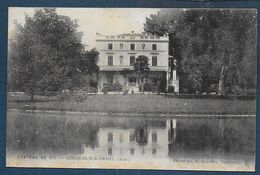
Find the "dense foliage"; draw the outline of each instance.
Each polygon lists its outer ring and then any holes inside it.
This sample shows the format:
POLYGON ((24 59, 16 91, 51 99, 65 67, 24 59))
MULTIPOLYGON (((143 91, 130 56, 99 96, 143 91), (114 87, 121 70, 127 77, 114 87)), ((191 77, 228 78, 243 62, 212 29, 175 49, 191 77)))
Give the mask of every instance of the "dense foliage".
POLYGON ((81 41, 82 32, 77 32, 77 22, 66 16, 58 15, 54 9, 50 8, 43 9, 36 9, 34 15, 30 17, 26 15, 25 20, 25 24, 23 25, 17 23, 14 34, 10 40, 8 64, 8 79, 9 81, 8 86, 9 90, 28 92, 33 100, 33 96, 36 91, 59 91, 71 88, 75 85, 79 85, 82 74, 87 74, 92 75, 98 71, 96 63, 98 52, 94 50, 87 52, 85 51, 81 41))
POLYGON ((256 11, 252 10, 236 10, 232 9, 212 10, 201 9, 193 10, 179 10, 166 9, 159 11, 157 15, 151 15, 150 18, 146 18, 146 22, 143 27, 146 33, 162 36, 167 34, 170 40, 169 47, 169 52, 178 60, 177 65, 180 82, 180 91, 187 93, 196 93, 209 92, 209 88, 214 84, 218 84, 220 80, 227 93, 232 93, 235 88, 246 89, 255 88, 256 82, 256 11), (226 71, 222 72, 223 67, 226 71), (223 75, 221 79, 221 72, 223 75))
POLYGON ((139 85, 141 89, 142 92, 144 92, 144 78, 148 75, 150 71, 149 64, 149 60, 147 56, 143 55, 139 55, 136 59, 134 65, 133 64, 134 70, 138 75, 138 79, 139 85))
POLYGON ((102 92, 106 93, 111 91, 114 92, 119 92, 123 90, 123 86, 118 82, 114 82, 116 83, 107 83, 103 85, 102 92))

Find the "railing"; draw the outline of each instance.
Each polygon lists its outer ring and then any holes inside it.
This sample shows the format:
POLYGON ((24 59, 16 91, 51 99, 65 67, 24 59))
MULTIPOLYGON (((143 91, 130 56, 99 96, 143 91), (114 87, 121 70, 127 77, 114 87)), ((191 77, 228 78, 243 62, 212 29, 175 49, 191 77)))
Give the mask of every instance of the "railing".
MULTIPOLYGON (((117 65, 112 66, 104 65, 99 65, 100 72, 101 71, 120 71, 126 69, 130 70, 134 70, 133 66, 125 66, 127 65, 123 66, 117 65)), ((150 70, 153 71, 168 71, 168 67, 166 66, 150 66, 150 70)))
POLYGON ((111 35, 99 35, 95 38, 98 40, 120 40, 118 39, 128 40, 130 39, 131 40, 135 39, 136 41, 136 39, 141 40, 157 40, 168 41, 169 39, 168 37, 162 36, 156 36, 142 35, 138 35, 132 34, 134 35, 129 34, 129 35, 127 34, 125 35, 117 35, 119 36, 111 35))

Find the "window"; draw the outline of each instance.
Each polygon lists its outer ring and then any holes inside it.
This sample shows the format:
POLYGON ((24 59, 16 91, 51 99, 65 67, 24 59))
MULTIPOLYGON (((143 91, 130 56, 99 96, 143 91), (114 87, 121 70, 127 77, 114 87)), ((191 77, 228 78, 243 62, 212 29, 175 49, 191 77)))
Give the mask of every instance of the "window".
POLYGON ((112 155, 112 148, 108 148, 108 155, 112 155))
POLYGON ((152 44, 152 50, 157 50, 157 45, 156 44, 152 44))
POLYGON ((152 56, 152 66, 157 66, 157 56, 152 56))
POLYGON ((113 143, 113 133, 109 132, 107 136, 108 143, 113 143))
POLYGON ((124 60, 123 62, 123 56, 121 54, 120 59, 120 65, 123 65, 124 60))
POLYGON ((113 75, 109 74, 107 76, 107 83, 109 83, 113 84, 113 75))
POLYGON ((155 132, 153 133, 152 134, 152 143, 157 143, 157 133, 155 132))
POLYGON ((123 143, 123 133, 120 133, 119 138, 120 143, 123 143))
POLYGON ((130 56, 130 66, 133 66, 135 62, 135 56, 130 56))
POLYGON ((109 43, 108 45, 108 49, 111 50, 113 49, 113 47, 112 43, 109 43))
POLYGON ((109 55, 108 58, 108 64, 109 66, 113 66, 113 56, 109 55))
POLYGON ((130 44, 130 50, 135 50, 135 44, 130 44))
POLYGON ((135 137, 134 132, 130 132, 130 134, 129 138, 130 142, 134 142, 135 141, 135 137))

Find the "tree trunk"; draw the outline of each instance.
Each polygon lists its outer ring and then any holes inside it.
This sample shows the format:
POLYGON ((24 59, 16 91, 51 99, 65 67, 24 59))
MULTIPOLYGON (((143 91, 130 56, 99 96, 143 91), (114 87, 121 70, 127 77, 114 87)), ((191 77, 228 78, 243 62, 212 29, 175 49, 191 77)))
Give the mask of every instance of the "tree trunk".
POLYGON ((221 74, 220 75, 218 89, 219 89, 218 92, 219 95, 225 95, 225 86, 228 69, 228 66, 226 65, 224 65, 221 70, 221 74))
POLYGON ((34 92, 31 92, 30 95, 30 101, 33 102, 34 100, 34 92))
POLYGON ((229 67, 228 64, 229 66, 229 55, 230 55, 229 51, 225 50, 223 61, 224 61, 224 65, 221 70, 219 81, 218 88, 218 95, 223 95, 227 94, 225 92, 225 87, 227 75, 229 67))
POLYGON ((141 84, 141 90, 143 94, 144 92, 144 86, 142 82, 141 84))
POLYGON ((144 90, 142 80, 142 75, 139 75, 139 79, 138 77, 139 81, 139 85, 141 88, 141 90, 142 94, 144 90))

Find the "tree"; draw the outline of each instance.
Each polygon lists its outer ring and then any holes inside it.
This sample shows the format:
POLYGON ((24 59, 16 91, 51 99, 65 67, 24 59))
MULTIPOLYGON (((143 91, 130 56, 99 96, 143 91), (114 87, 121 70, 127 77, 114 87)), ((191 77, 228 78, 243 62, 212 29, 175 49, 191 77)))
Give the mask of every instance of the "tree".
POLYGON ((128 80, 128 76, 131 72, 131 70, 127 68, 124 68, 121 72, 121 73, 123 76, 125 80, 125 83, 124 84, 126 85, 128 80))
POLYGON ((144 55, 141 55, 137 57, 133 66, 135 71, 138 75, 138 80, 140 88, 141 86, 141 91, 144 92, 144 80, 145 76, 147 76, 148 75, 150 70, 148 61, 149 61, 148 57, 144 55))
POLYGON ((168 35, 170 40, 169 45, 169 51, 177 60, 177 64, 180 81, 180 89, 183 93, 185 89, 190 93, 197 91, 204 92, 209 90, 210 85, 219 83, 221 71, 223 70, 223 66, 227 68, 226 85, 230 90, 233 86, 246 87, 255 87, 256 77, 256 66, 252 65, 256 63, 256 11, 252 10, 245 10, 223 9, 218 10, 200 9, 193 10, 189 9, 181 10, 163 9, 156 15, 152 15, 145 20, 144 29, 146 33, 160 35, 168 35), (224 56, 226 49, 229 53, 229 62, 227 67, 224 56), (196 83, 195 89, 190 87, 195 83, 196 83), (253 66, 252 70, 250 66, 253 66), (196 75, 192 75, 196 72, 196 75))
POLYGON ((73 78, 74 81, 72 87, 79 87, 83 89, 93 88, 97 88, 98 83, 97 81, 99 72, 99 68, 97 64, 99 53, 99 52, 94 49, 89 50, 91 51, 84 51, 82 55, 82 60, 81 58, 80 63, 78 71, 79 71, 78 75, 76 74, 73 78))
POLYGON ((85 51, 83 54, 83 59, 80 60, 80 71, 86 74, 93 75, 93 76, 98 74, 99 72, 99 67, 97 65, 98 58, 99 54, 99 52, 94 49, 93 49, 89 51, 85 51))
POLYGON ((218 94, 220 95, 224 95, 226 94, 225 90, 225 86, 228 73, 229 65, 229 61, 230 55, 228 51, 225 51, 224 56, 224 64, 221 70, 219 81, 218 87, 219 86, 218 90, 218 94))
POLYGON ((82 57, 83 47, 81 40, 82 33, 77 31, 77 23, 66 16, 58 15, 53 8, 46 8, 42 9, 36 9, 33 17, 25 16, 25 23, 23 26, 16 23, 16 27, 13 38, 12 37, 9 52, 9 57, 8 59, 12 74, 11 77, 10 82, 12 89, 26 92, 30 94, 33 101, 35 91, 54 91, 61 90, 66 87, 66 82, 73 77, 74 74, 78 72, 79 64, 82 57))

